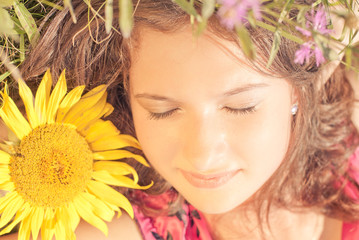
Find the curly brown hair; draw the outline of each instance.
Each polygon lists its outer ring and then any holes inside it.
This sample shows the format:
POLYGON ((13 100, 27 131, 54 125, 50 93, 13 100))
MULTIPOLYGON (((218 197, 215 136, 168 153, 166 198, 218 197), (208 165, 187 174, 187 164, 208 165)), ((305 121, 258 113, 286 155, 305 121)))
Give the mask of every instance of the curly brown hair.
MULTIPOLYGON (((359 189, 358 184, 347 175, 348 159, 358 145, 358 133, 351 120, 354 101, 353 89, 344 75, 344 70, 340 65, 323 86, 320 82, 321 69, 317 67, 314 61, 304 65, 294 64, 294 54, 299 45, 282 37, 279 52, 269 69, 264 67, 269 57, 274 34, 265 30, 248 26, 250 33, 257 50, 258 59, 250 65, 259 71, 282 78, 290 82, 298 93, 299 110, 293 122, 293 129, 288 150, 285 159, 277 171, 253 197, 260 210, 265 203, 268 207, 272 204, 287 208, 303 207, 316 209, 329 216, 349 220, 359 219, 359 204, 343 193, 343 186, 337 186, 338 178, 344 177, 359 189)), ((39 81, 41 75, 50 67, 55 80, 65 67, 71 87, 84 84, 88 90, 102 83, 108 84, 108 100, 116 109, 109 119, 123 132, 135 136, 132 118, 126 90, 129 83, 129 71, 131 64, 130 49, 141 42, 141 29, 147 28, 169 34, 189 25, 189 17, 180 7, 169 0, 148 0, 134 1, 134 30, 130 39, 124 39, 118 29, 118 4, 114 4, 114 29, 108 35, 105 30, 105 22, 95 14, 104 15, 103 0, 92 0, 91 5, 94 10, 89 12, 88 7, 82 0, 72 0, 78 23, 73 23, 68 10, 58 12, 45 31, 42 38, 33 49, 21 67, 24 79, 35 84, 39 81), (95 18, 88 24, 88 15, 95 18)), ((159 194, 171 187, 153 169, 147 168, 133 162, 142 179, 140 183, 145 184, 154 179, 155 185, 148 192, 152 194, 159 194)), ((209 20, 208 30, 224 39, 238 43, 237 35, 221 26, 215 14, 209 20)))

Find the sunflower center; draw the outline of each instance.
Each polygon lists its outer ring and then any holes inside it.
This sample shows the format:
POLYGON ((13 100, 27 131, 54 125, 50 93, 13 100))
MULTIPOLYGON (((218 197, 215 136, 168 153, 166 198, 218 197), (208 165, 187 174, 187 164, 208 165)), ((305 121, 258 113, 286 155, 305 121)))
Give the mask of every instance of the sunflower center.
POLYGON ((91 178, 93 160, 92 153, 85 139, 74 129, 69 126, 57 123, 42 125, 36 128, 27 136, 23 138, 15 156, 12 157, 10 164, 10 174, 18 193, 27 201, 36 206, 51 207, 55 207, 60 206, 74 198, 77 194, 85 189, 87 184, 91 178))

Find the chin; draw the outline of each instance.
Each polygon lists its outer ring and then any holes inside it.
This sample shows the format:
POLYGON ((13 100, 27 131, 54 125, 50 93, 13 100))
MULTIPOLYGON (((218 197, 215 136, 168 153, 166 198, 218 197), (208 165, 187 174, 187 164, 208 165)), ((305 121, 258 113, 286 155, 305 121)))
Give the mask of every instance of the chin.
POLYGON ((247 198, 243 199, 237 196, 224 196, 220 194, 198 194, 198 191, 197 194, 191 194, 188 196, 184 195, 184 198, 192 205, 198 210, 206 214, 223 214, 231 211, 241 205, 247 198))

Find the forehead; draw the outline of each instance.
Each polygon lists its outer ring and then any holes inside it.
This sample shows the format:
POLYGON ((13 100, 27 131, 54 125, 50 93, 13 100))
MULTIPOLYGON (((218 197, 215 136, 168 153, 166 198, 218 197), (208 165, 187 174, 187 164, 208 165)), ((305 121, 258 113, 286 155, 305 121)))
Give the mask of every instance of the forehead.
POLYGON ((177 87, 179 89, 188 83, 194 88, 201 88, 210 87, 214 90, 221 89, 226 89, 236 84, 261 83, 264 76, 263 76, 248 66, 246 60, 238 46, 234 43, 218 37, 211 33, 207 32, 198 37, 194 37, 191 27, 183 30, 172 33, 163 33, 156 31, 147 29, 143 29, 140 34, 139 44, 131 49, 132 62, 130 72, 131 85, 141 91, 142 85, 148 90, 158 91, 170 87, 177 87))

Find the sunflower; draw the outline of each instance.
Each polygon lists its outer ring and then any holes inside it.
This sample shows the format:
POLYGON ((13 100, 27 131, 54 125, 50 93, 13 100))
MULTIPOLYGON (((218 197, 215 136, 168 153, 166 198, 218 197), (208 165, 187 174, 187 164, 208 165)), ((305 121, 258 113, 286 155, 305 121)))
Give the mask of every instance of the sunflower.
POLYGON ((1 94, 3 102, 0 111, 0 116, 10 132, 8 140, 1 143, 0 160, 0 189, 5 190, 7 194, 0 199, 0 235, 10 232, 20 222, 19 239, 29 239, 31 234, 35 240, 41 231, 41 239, 48 240, 54 236, 58 239, 76 239, 74 232, 81 218, 99 229, 107 236, 108 230, 105 221, 111 221, 116 212, 121 216, 121 207, 133 218, 133 210, 127 198, 109 185, 140 189, 149 188, 137 185, 138 176, 135 170, 126 163, 117 160, 123 158, 133 158, 148 166, 144 158, 122 148, 129 147, 140 148, 136 139, 128 135, 121 134, 111 122, 100 118, 110 115, 114 108, 106 102, 107 94, 105 85, 101 85, 82 95, 85 86, 79 86, 73 89, 68 94, 64 70, 51 93, 52 80, 51 75, 47 70, 41 82, 34 98, 30 89, 23 80, 19 80, 19 93, 25 107, 27 119, 23 116, 14 102, 7 93, 7 85, 1 94))

